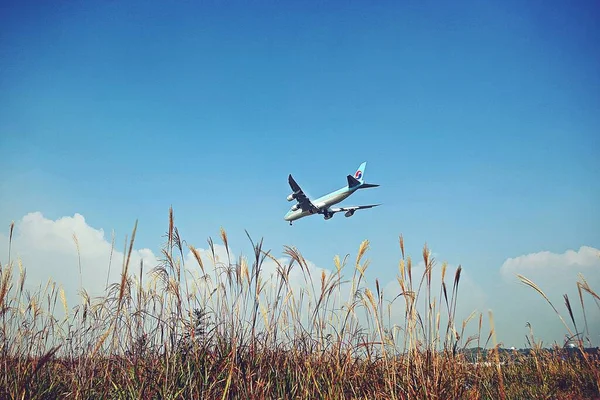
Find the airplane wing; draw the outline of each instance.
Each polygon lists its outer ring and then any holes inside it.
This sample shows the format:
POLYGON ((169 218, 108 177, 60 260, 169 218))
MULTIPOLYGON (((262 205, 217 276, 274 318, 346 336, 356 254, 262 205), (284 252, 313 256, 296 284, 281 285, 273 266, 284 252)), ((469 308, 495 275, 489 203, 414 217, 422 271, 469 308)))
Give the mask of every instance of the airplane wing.
POLYGON ((292 189, 294 193, 294 196, 298 203, 300 208, 304 211, 311 210, 318 212, 318 208, 313 204, 293 178, 291 173, 288 178, 289 184, 292 189))
POLYGON ((380 205, 382 204, 375 204, 371 205, 351 206, 335 208, 330 208, 329 211, 333 213, 337 212, 348 211, 357 211, 355 210, 370 208, 375 207, 380 205))
POLYGON ((352 216, 355 212, 356 210, 370 208, 375 207, 381 205, 379 204, 375 204, 371 205, 351 206, 335 208, 331 208, 327 211, 332 215, 338 212, 344 212, 345 210, 345 216, 348 217, 352 216))

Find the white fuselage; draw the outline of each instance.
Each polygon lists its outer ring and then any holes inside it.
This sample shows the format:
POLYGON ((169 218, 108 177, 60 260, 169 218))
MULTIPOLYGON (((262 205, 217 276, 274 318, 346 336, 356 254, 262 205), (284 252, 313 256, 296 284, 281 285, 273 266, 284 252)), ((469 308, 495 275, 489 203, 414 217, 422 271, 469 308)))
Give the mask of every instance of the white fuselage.
MULTIPOLYGON (((348 197, 355 192, 358 187, 352 189, 345 187, 340 189, 323 196, 313 201, 313 204, 320 210, 325 210, 333 205, 338 203, 342 201, 348 197)), ((284 218, 287 221, 294 221, 307 216, 311 215, 316 214, 316 211, 309 210, 305 211, 301 209, 296 210, 290 209, 284 218)))

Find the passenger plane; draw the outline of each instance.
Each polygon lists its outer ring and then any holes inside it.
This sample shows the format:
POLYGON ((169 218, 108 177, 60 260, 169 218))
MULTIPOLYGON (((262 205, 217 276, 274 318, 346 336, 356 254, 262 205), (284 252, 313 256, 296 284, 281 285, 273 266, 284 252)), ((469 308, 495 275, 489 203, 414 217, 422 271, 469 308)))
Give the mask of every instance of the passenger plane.
POLYGON ((287 198, 288 201, 297 201, 285 215, 284 220, 289 221, 291 226, 293 221, 297 220, 304 217, 317 214, 323 214, 325 220, 332 218, 335 213, 345 211, 345 216, 348 217, 352 216, 356 210, 375 207, 381 204, 330 208, 331 206, 342 201, 359 189, 378 187, 378 184, 369 184, 364 182, 364 177, 366 162, 363 162, 353 175, 347 175, 347 186, 325 195, 312 201, 307 197, 303 191, 290 174, 288 178, 290 186, 293 191, 287 198))

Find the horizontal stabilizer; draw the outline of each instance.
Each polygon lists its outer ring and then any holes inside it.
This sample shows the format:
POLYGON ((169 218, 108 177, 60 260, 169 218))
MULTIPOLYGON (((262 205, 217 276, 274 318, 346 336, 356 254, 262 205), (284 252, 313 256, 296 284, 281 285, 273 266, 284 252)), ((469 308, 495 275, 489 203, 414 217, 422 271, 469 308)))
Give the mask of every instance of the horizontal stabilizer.
POLYGON ((381 185, 377 184, 369 184, 365 183, 360 186, 360 189, 367 188, 371 188, 378 187, 381 185))

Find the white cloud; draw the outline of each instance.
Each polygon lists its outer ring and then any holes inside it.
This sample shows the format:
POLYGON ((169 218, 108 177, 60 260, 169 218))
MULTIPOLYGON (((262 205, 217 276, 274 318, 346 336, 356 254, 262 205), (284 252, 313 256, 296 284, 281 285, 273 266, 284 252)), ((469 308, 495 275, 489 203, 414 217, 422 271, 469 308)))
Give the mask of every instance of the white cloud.
MULTIPOLYGON (((81 283, 91 297, 104 294, 108 278, 109 284, 118 280, 121 273, 124 256, 122 251, 113 249, 111 258, 111 238, 106 238, 103 230, 94 229, 87 224, 83 216, 79 214, 54 220, 46 218, 38 211, 26 215, 15 224, 11 247, 11 259, 15 261, 20 259, 27 273, 26 286, 31 290, 44 286, 50 279, 63 286, 70 306, 80 302, 78 294, 81 283), (81 275, 78 267, 81 261, 81 275), (77 243, 79 248, 78 256, 77 243)), ((152 251, 148 249, 132 250, 130 261, 131 268, 138 268, 142 259, 146 268, 153 268, 158 263, 152 251)), ((8 235, 0 235, 0 258, 5 266, 8 261, 9 239, 8 235)))
POLYGON ((587 274, 585 273, 598 274, 600 270, 600 250, 587 246, 582 246, 578 251, 568 250, 561 254, 558 254, 547 251, 538 252, 507 259, 503 264, 500 270, 505 279, 514 279, 515 274, 530 275, 542 278, 548 276, 559 282, 569 279, 576 279, 579 273, 587 274))
MULTIPOLYGON (((545 299, 531 287, 525 285, 517 277, 518 273, 533 282, 541 289, 556 308, 574 334, 575 330, 569 316, 563 295, 567 294, 574 312, 577 327, 580 332, 584 330, 584 323, 577 285, 580 273, 594 291, 600 291, 600 250, 582 245, 578 251, 568 250, 563 253, 555 253, 544 251, 507 259, 500 268, 501 283, 499 281, 497 294, 493 298, 492 308, 498 317, 496 321, 499 335, 516 346, 524 346, 528 329, 524 326, 528 322, 532 325, 536 338, 543 340, 547 346, 555 342, 561 344, 568 333, 567 329, 545 299)), ((600 343, 600 311, 591 296, 584 292, 583 296, 589 331, 589 338, 596 347, 600 343)))
MULTIPOLYGON (((471 271, 463 268, 459 285, 456 328, 460 330, 460 322, 474 311, 482 313, 484 318, 483 335, 486 340, 489 327, 487 310, 493 311, 499 340, 507 346, 525 347, 526 321, 532 324, 536 337, 543 339, 546 344, 562 340, 566 331, 560 320, 541 296, 532 289, 521 284, 515 275, 522 274, 538 284, 568 321, 568 316, 562 295, 567 292, 575 311, 579 330, 583 329, 576 283, 578 273, 582 273, 595 291, 600 289, 600 250, 584 246, 577 251, 569 250, 561 254, 540 252, 507 259, 497 272, 499 278, 493 287, 483 287, 473 279, 471 271)), ((64 287, 70 308, 81 302, 78 292, 80 287, 79 262, 76 244, 73 235, 77 237, 81 259, 81 280, 86 291, 92 296, 105 295, 106 282, 118 282, 124 257, 122 250, 124 234, 117 235, 111 259, 111 236, 106 236, 103 230, 89 226, 82 215, 78 214, 53 220, 45 217, 37 211, 26 215, 16 223, 11 250, 11 259, 20 259, 27 271, 26 287, 34 291, 51 279, 64 287)), ((141 259, 146 273, 160 263, 152 249, 133 249, 130 264, 132 274, 138 274, 141 259)), ((589 296, 584 296, 591 339, 596 346, 600 339, 600 326, 599 309, 589 296)), ((277 277, 277 262, 266 257, 261 277, 266 281, 263 305, 274 300, 276 292, 268 279, 277 277)), ((305 275, 297 262, 289 273, 289 281, 298 302, 301 288, 307 288, 305 275)), ((327 278, 336 271, 320 268, 306 259, 306 267, 312 278, 316 297, 320 293, 321 275, 324 271, 327 278)), ((200 267, 190 250, 184 248, 184 261, 188 280, 201 276, 200 267)), ((216 278, 211 248, 198 246, 197 250, 214 285, 216 278)), ((441 262, 437 262, 432 274, 432 295, 440 306, 441 262)), ((378 282, 388 301, 401 292, 397 279, 388 282, 378 282)), ((402 326, 404 315, 404 300, 397 299, 391 309, 392 322, 402 326)), ((0 233, 0 260, 4 268, 8 260, 8 235, 0 233)), ((344 283, 331 299, 345 303, 348 299, 351 283, 344 283)), ((307 328, 308 303, 312 300, 314 306, 313 290, 303 294, 302 308, 303 322, 307 328)), ((216 262, 227 262, 227 253, 224 244, 214 243, 216 262)), ((413 265, 414 288, 417 288, 425 266, 421 261, 413 265)), ((456 266, 448 265, 445 280, 450 297, 456 266)), ((375 277, 369 268, 363 282, 376 296, 375 277)), ((354 272, 353 259, 348 259, 349 263, 343 271, 345 281, 351 280, 354 272)), ((250 247, 246 257, 246 266, 250 275, 254 256, 250 247)), ((237 249, 230 249, 231 263, 238 263, 241 252, 237 249)), ((469 323, 467 335, 473 334, 479 322, 476 318, 469 323)), ((276 259, 281 265, 288 266, 288 255, 276 259)), ((329 302, 328 309, 339 308, 341 304, 329 302)), ((362 309, 358 314, 365 316, 362 309)))
MULTIPOLYGON (((82 301, 79 293, 81 285, 91 297, 106 296, 106 286, 119 281, 124 259, 123 251, 117 249, 124 244, 120 235, 115 237, 115 249, 111 244, 112 238, 106 236, 103 230, 89 226, 82 215, 76 214, 54 220, 46 218, 38 211, 26 215, 20 220, 16 222, 10 250, 10 257, 15 264, 19 260, 26 271, 25 289, 36 292, 44 288, 49 280, 53 281, 64 288, 70 310, 82 301), (81 277, 79 268, 81 262, 81 277)), ((219 267, 221 263, 228 264, 228 255, 224 244, 215 243, 212 250, 208 246, 196 248, 205 268, 205 272, 210 278, 210 291, 215 288, 218 273, 221 281, 226 283, 226 278, 219 267)), ((143 259, 145 284, 150 281, 146 274, 161 263, 157 256, 151 249, 137 249, 133 248, 130 260, 130 275, 138 276, 140 263, 143 259)), ((277 277, 277 262, 267 257, 262 266, 261 274, 263 281, 267 281, 263 298, 274 295, 269 279, 277 277)), ((192 251, 184 248, 184 259, 185 276, 190 282, 203 275, 192 251)), ((296 263, 289 272, 289 283, 298 297, 301 288, 306 287, 302 271, 296 263)), ((306 259, 306 267, 312 277, 317 295, 320 288, 320 278, 323 270, 328 276, 331 272, 320 268, 306 259)), ((9 235, 0 234, 0 262, 6 267, 9 255, 9 235)), ((249 256, 245 256, 248 273, 252 273, 253 254, 251 246, 249 256)), ((235 250, 230 248, 229 259, 234 264, 239 261, 235 250)), ((289 257, 279 257, 276 261, 285 266, 289 261, 289 257)), ((196 286, 202 286, 203 279, 195 280, 196 286)), ((193 284, 189 286, 191 292, 198 289, 193 284)), ((304 295, 304 308, 308 302, 308 296, 304 295)), ((234 297, 229 292, 229 301, 234 297)), ((252 303, 242 305, 249 308, 252 303)), ((18 277, 18 268, 14 272, 18 277)))

